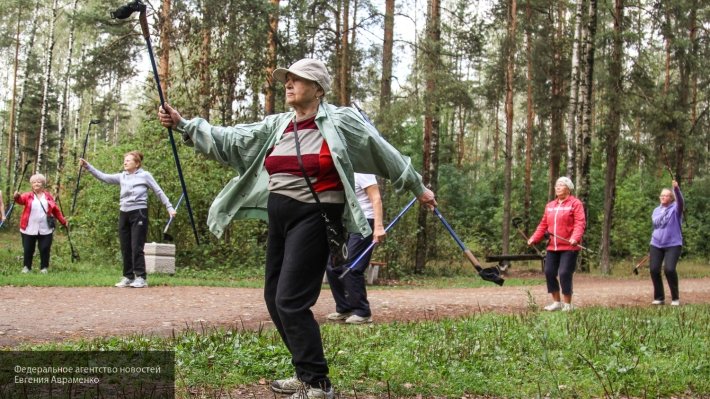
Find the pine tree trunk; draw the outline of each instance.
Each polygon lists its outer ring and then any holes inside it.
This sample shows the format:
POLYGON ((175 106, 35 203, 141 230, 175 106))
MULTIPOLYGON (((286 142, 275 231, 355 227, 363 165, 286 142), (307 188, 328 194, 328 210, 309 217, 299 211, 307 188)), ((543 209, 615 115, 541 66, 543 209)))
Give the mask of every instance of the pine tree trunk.
POLYGON ((168 101, 168 90, 170 86, 169 63, 172 32, 171 5, 171 0, 162 0, 162 6, 160 10, 159 27, 160 25, 160 58, 158 68, 158 72, 161 88, 164 94, 166 103, 168 101))
POLYGON ((517 0, 509 0, 508 5, 508 25, 507 44, 506 77, 505 81, 506 87, 505 112, 506 116, 505 154, 504 181, 504 202, 503 206, 502 247, 503 254, 509 254, 510 237, 511 198, 512 184, 513 145, 514 101, 515 60, 516 46, 517 12, 517 0))
POLYGON ((55 39, 54 35, 57 10, 57 0, 53 0, 50 20, 49 35, 47 39, 47 47, 43 88, 43 95, 41 105, 40 128, 39 137, 37 141, 37 152, 34 173, 46 172, 48 167, 47 162, 47 152, 48 146, 47 129, 47 125, 49 101, 48 96, 51 83, 51 76, 53 52, 55 44, 55 39))
POLYGON ((211 7, 209 1, 204 1, 202 5, 201 44, 199 62, 199 103, 200 109, 199 113, 202 118, 208 121, 210 120, 210 113, 212 101, 211 84, 212 86, 210 69, 211 65, 212 29, 213 24, 211 7))
POLYGON ((608 275, 611 270, 611 231, 613 223, 613 214, 615 202, 617 166, 618 160, 618 148, 622 113, 623 79, 623 25, 624 9, 623 0, 615 0, 613 16, 613 47, 611 59, 609 66, 609 77, 611 86, 608 91, 609 115, 608 119, 609 123, 606 138, 606 168, 604 190, 604 219, 602 225, 601 258, 601 272, 608 275))
MULTIPOLYGON (((440 62, 440 5, 439 0, 428 0, 428 10, 426 43, 428 57, 425 61, 426 85, 425 106, 423 162, 423 183, 435 192, 437 191, 438 179, 437 173, 438 165, 439 115, 440 108, 437 97, 437 87, 436 70, 440 62)), ((415 265, 415 273, 423 273, 427 254, 430 243, 427 237, 426 218, 428 211, 424 208, 420 208, 418 221, 419 225, 417 236, 417 245, 415 265)))
POLYGON ((339 66, 339 99, 339 105, 344 106, 350 105, 349 84, 349 76, 348 72, 350 67, 350 58, 349 29, 350 0, 342 0, 343 2, 341 36, 340 34, 341 46, 341 56, 339 66))
MULTIPOLYGON (((524 230, 527 236, 529 230, 532 201, 532 157, 534 118, 533 84, 532 37, 531 29, 527 27, 525 36, 527 71, 526 69, 527 100, 525 147, 525 161, 524 184, 524 194, 523 217, 525 225, 524 230)), ((530 0, 526 0, 526 17, 529 25, 531 24, 532 14, 530 0)))
POLYGON ((393 64, 393 41, 395 0, 385 0, 384 33, 382 64, 382 73, 380 93, 380 111, 378 117, 380 124, 389 109, 391 98, 391 84, 393 64))
POLYGON ((588 211, 588 203, 590 190, 591 174, 592 138, 592 119, 593 77, 595 58, 595 40, 597 24, 597 0, 589 0, 588 9, 588 18, 585 30, 585 58, 584 69, 580 77, 580 98, 583 103, 582 108, 582 122, 580 125, 581 139, 579 159, 580 163, 577 188, 577 196, 585 205, 585 210, 588 211))
POLYGON ((280 0, 269 0, 272 8, 269 18, 268 46, 266 58, 266 66, 265 73, 266 77, 265 90, 265 112, 267 116, 275 113, 275 95, 273 78, 272 74, 276 67, 277 61, 277 39, 280 5, 279 6, 280 0))

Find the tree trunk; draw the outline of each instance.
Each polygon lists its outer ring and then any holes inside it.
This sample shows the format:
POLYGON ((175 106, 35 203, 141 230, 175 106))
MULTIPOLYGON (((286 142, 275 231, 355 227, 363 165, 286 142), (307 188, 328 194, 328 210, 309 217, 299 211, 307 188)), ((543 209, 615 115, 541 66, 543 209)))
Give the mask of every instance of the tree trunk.
POLYGON ((580 125, 580 136, 581 142, 579 146, 580 151, 579 158, 580 166, 578 169, 577 196, 585 205, 585 211, 589 212, 587 206, 589 198, 591 177, 592 135, 592 108, 594 75, 595 51, 595 41, 597 21, 597 0, 589 0, 587 24, 585 30, 585 58, 584 69, 581 74, 580 79, 580 98, 583 103, 581 107, 582 111, 582 121, 580 125))
POLYGON ((272 74, 276 67, 277 61, 277 40, 280 5, 280 0, 269 0, 272 8, 269 18, 268 47, 266 58, 266 66, 265 73, 266 77, 265 90, 265 112, 267 116, 275 113, 275 95, 273 78, 272 74))
POLYGON ((527 236, 529 230, 532 201, 532 157, 533 137, 534 119, 533 84, 532 35, 530 24, 532 24, 532 13, 530 0, 526 0, 526 17, 528 26, 525 33, 526 55, 527 68, 526 69, 527 100, 525 147, 524 197, 523 216, 525 225, 524 230, 527 236))
POLYGON ((58 135, 59 139, 57 147, 57 171, 55 179, 56 187, 56 192, 59 193, 60 176, 63 171, 64 167, 65 141, 66 137, 66 127, 68 124, 68 91, 69 81, 72 70, 72 59, 76 24, 75 21, 78 0, 74 0, 72 6, 72 15, 70 19, 68 50, 65 65, 65 69, 63 73, 63 84, 62 93, 58 115, 58 135))
POLYGON ((349 80, 350 57, 349 32, 349 22, 350 0, 343 0, 341 35, 340 39, 341 41, 341 55, 339 69, 339 105, 344 106, 350 105, 349 80))
POLYGON ((575 15, 575 33, 572 45, 571 68, 570 95, 568 107, 567 124, 567 174, 573 182, 576 180, 576 158, 577 154, 576 125, 577 116, 579 111, 578 105, 579 85, 579 81, 580 73, 579 68, 580 54, 579 50, 583 18, 582 14, 584 0, 577 0, 575 15))
POLYGON ((19 47, 20 49, 21 15, 22 7, 18 4, 18 9, 16 33, 15 54, 13 66, 13 80, 11 106, 9 118, 8 143, 8 147, 6 160, 7 180, 6 193, 12 193, 12 187, 14 187, 15 183, 11 177, 13 166, 13 158, 20 155, 15 150, 17 139, 17 131, 15 128, 15 121, 17 93, 17 82, 19 66, 19 47))
POLYGON ((622 111, 623 81, 623 19, 624 9, 623 0, 615 0, 613 16, 613 47, 611 60, 609 66, 609 77, 611 86, 607 92, 607 100, 609 108, 608 126, 606 136, 606 168, 604 190, 604 219, 602 225, 601 258, 601 272, 608 275, 611 270, 610 254, 611 250, 611 231, 613 223, 613 214, 615 201, 618 149, 622 111))
POLYGON ((382 64, 382 73, 380 93, 380 112, 377 118, 381 124, 389 108, 391 100, 391 83, 393 64, 393 41, 395 0, 385 0, 384 33, 382 64))
POLYGON ((51 82, 51 78, 53 51, 55 44, 55 39, 54 35, 57 10, 57 0, 54 0, 52 7, 50 19, 49 36, 47 40, 46 60, 44 73, 43 94, 41 105, 40 127, 39 136, 37 143, 37 152, 34 173, 47 172, 48 165, 44 165, 47 161, 47 152, 48 144, 47 131, 49 99, 48 99, 51 82))
MULTIPOLYGON (((440 62, 440 5, 439 0, 428 0, 427 34, 426 39, 427 56, 425 62, 426 83, 423 160, 423 183, 435 192, 437 192, 438 178, 437 174, 438 166, 439 114, 440 108, 437 98, 437 81, 436 72, 440 62)), ((418 221, 419 225, 416 254, 415 273, 423 272, 429 245, 428 234, 426 227, 426 215, 429 211, 424 208, 420 208, 418 221)))
POLYGON ((509 0, 508 5, 508 33, 506 42, 507 46, 506 77, 505 81, 506 85, 506 98, 505 103, 506 125, 505 150, 504 189, 504 195, 502 237, 502 248, 503 254, 509 254, 510 232, 511 197, 512 185, 512 170, 513 156, 512 145, 513 141, 514 105, 513 97, 515 65, 517 15, 517 0, 509 0))
POLYGON ((551 45, 553 49, 553 72, 551 78, 551 107, 550 136, 550 151, 548 197, 550 199, 554 198, 554 188, 555 182, 560 175, 562 156, 565 151, 565 142, 563 128, 563 119, 564 117, 563 102, 562 49, 562 45, 564 32, 563 25, 564 18, 562 8, 562 3, 557 3, 557 11, 550 10, 550 15, 556 15, 557 28, 553 36, 553 42, 551 45))
POLYGON ((199 61, 199 105, 200 109, 199 113, 202 118, 208 121, 210 120, 210 113, 212 101, 212 92, 211 88, 212 84, 210 66, 211 68, 212 30, 213 26, 212 9, 209 1, 204 1, 202 5, 201 43, 199 61))
POLYGON ((165 97, 165 101, 168 102, 168 89, 170 86, 169 63, 172 32, 171 5, 171 0, 162 0, 162 6, 160 10, 159 26, 160 28, 160 58, 158 68, 158 72, 161 88, 165 97))

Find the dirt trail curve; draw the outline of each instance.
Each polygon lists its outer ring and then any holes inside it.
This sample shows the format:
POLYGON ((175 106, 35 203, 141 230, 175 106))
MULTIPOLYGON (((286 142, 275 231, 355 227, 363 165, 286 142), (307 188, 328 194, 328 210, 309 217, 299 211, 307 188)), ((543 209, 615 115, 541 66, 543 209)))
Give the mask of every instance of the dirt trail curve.
MULTIPOLYGON (((270 326, 270 320, 265 307, 261 289, 199 287, 152 287, 144 289, 36 287, 5 287, 0 287, 0 347, 9 347, 28 342, 52 342, 91 337, 142 334, 169 335, 173 331, 195 328, 225 326, 254 329, 262 325, 270 326)), ((528 305, 528 290, 538 305, 548 303, 548 295, 543 284, 525 287, 489 287, 473 289, 371 289, 369 295, 375 322, 405 321, 454 317, 486 311, 513 312, 523 311, 528 305)), ((652 286, 649 278, 619 280, 598 278, 587 276, 575 276, 575 304, 580 307, 596 305, 607 306, 648 306, 652 298, 652 286)), ((680 280, 682 303, 710 303, 710 278, 680 280)), ((334 310, 334 303, 328 290, 325 286, 313 311, 319 321, 324 322, 326 314, 334 310)))

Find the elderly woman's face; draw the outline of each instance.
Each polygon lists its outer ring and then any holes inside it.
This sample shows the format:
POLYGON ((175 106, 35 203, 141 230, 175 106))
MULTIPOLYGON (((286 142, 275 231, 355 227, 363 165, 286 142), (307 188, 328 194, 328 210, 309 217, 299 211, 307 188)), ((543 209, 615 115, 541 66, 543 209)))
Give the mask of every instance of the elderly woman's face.
POLYGON ((43 190, 44 189, 45 181, 42 179, 37 177, 33 177, 30 181, 31 186, 33 191, 35 192, 39 192, 43 190))
POLYGON ((570 194, 570 190, 568 186, 565 184, 561 182, 557 182, 554 187, 556 196, 559 198, 565 198, 570 194))
POLYGON ((662 205, 666 206, 670 204, 674 201, 674 197, 671 191, 667 189, 663 189, 660 194, 659 198, 662 205))
POLYGON ((296 108, 309 106, 318 103, 319 99, 318 98, 321 94, 317 84, 314 82, 289 73, 286 77, 285 87, 286 89, 286 103, 290 106, 296 108))

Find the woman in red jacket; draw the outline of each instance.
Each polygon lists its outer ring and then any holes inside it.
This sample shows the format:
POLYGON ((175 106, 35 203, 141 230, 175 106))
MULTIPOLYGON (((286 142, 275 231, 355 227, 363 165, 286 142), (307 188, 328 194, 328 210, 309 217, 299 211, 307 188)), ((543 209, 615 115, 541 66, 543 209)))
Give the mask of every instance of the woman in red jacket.
POLYGON ((35 174, 30 179, 32 191, 24 193, 14 192, 14 203, 25 206, 20 221, 20 229, 24 251, 24 266, 21 272, 26 273, 31 271, 35 247, 39 247, 41 264, 40 273, 47 273, 54 229, 48 222, 48 216, 52 216, 63 225, 67 227, 67 222, 55 202, 54 198, 45 190, 46 178, 41 174, 35 174))
POLYGON ((585 231, 586 223, 585 213, 582 202, 570 194, 575 186, 569 178, 563 176, 558 179, 555 185, 556 198, 547 204, 542 218, 536 230, 528 241, 528 245, 532 245, 542 240, 548 234, 550 238, 547 248, 545 264, 545 274, 548 292, 552 295, 553 303, 545 307, 545 310, 552 311, 560 310, 567 311, 572 311, 573 275, 576 268, 576 261, 580 248, 579 244, 585 231), (560 286, 562 293, 562 299, 560 295, 560 286))

